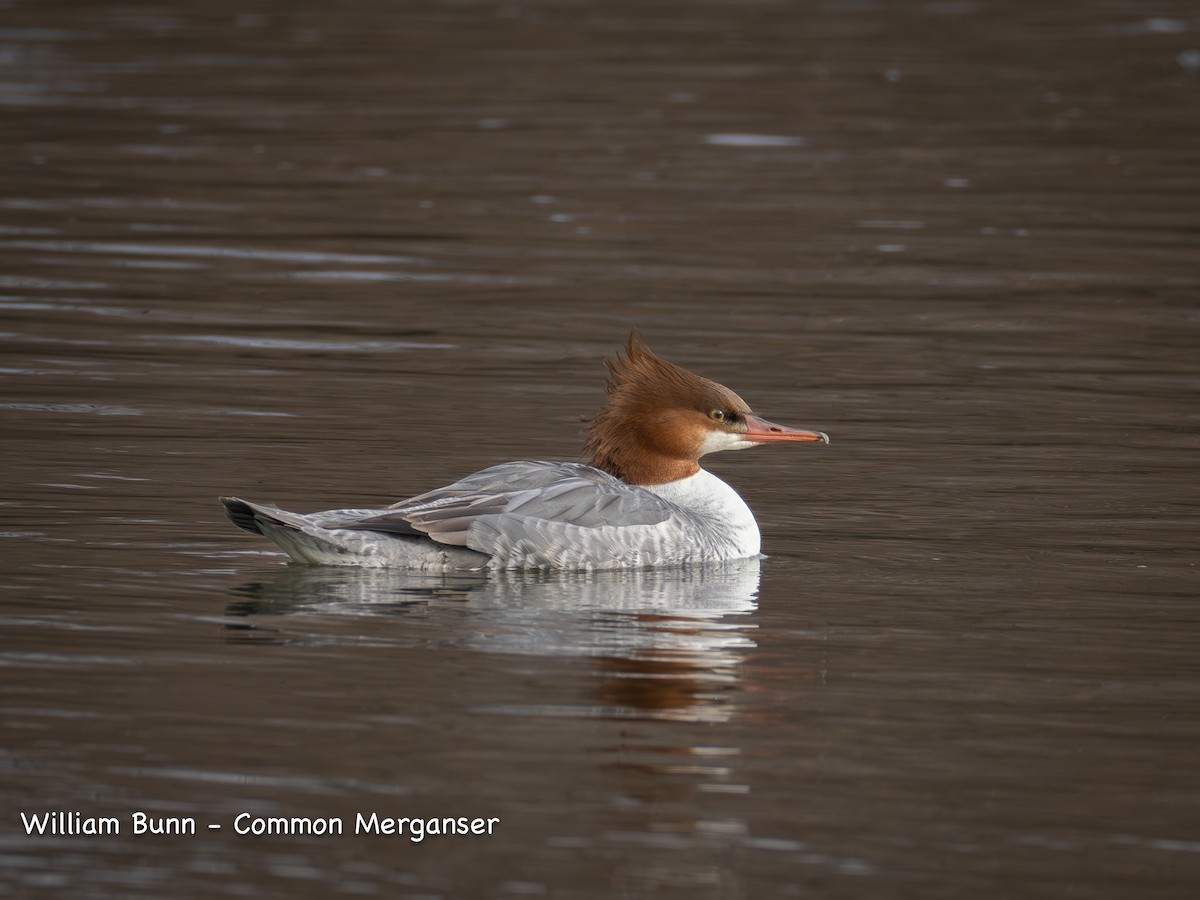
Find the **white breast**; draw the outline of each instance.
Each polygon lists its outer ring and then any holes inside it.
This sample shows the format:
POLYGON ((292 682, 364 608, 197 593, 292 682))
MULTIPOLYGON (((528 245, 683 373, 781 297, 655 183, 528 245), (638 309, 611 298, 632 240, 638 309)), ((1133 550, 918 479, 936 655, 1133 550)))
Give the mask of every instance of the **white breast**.
POLYGON ((646 487, 646 489, 704 519, 715 534, 729 544, 721 558, 742 558, 759 555, 761 546, 761 534, 752 512, 737 492, 726 483, 706 470, 702 469, 694 475, 675 481, 646 487))

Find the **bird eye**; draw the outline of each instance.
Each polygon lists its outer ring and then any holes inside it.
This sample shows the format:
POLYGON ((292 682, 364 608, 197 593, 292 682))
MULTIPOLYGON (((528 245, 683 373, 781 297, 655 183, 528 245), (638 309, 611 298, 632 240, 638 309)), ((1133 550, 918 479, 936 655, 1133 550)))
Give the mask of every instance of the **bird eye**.
POLYGON ((724 411, 719 409, 715 409, 710 412, 710 418, 716 421, 721 421, 725 419, 726 415, 724 411))

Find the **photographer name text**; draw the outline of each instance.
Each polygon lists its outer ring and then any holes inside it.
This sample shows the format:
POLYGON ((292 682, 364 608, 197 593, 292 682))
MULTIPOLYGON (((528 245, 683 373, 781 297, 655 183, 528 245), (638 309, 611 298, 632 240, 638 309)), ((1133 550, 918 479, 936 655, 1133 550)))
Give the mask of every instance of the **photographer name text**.
MULTIPOLYGON (((395 817, 356 813, 349 826, 343 817, 265 816, 242 812, 226 824, 238 836, 295 836, 316 837, 354 835, 406 837, 416 844, 430 837, 491 835, 501 820, 497 817, 395 817)), ((19 813, 23 829, 27 836, 116 836, 123 834, 138 836, 187 836, 224 830, 224 825, 217 823, 199 824, 196 818, 188 816, 158 816, 139 811, 131 813, 125 820, 115 816, 92 816, 73 811, 49 811, 38 813, 19 813)))

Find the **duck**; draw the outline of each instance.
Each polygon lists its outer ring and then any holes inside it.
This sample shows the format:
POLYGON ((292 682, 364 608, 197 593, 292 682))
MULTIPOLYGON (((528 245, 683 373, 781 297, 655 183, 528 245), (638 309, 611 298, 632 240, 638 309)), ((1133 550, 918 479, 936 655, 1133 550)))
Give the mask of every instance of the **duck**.
POLYGON ((221 497, 228 518, 238 527, 275 543, 294 563, 405 569, 424 572, 499 570, 603 570, 676 566, 760 557, 761 533, 751 509, 731 486, 702 467, 699 461, 710 453, 782 443, 830 443, 824 432, 781 426, 755 415, 744 400, 728 388, 657 356, 635 330, 620 353, 607 360, 606 402, 589 424, 583 455, 589 462, 525 460, 500 463, 433 490, 379 508, 341 508, 306 514, 234 497, 221 497))

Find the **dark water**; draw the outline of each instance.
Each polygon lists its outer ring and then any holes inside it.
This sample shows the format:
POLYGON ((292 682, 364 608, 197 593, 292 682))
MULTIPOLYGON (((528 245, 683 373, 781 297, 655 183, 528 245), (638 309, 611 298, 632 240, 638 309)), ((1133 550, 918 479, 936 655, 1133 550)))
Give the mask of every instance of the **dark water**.
POLYGON ((129 3, 5 0, 0 3, 0 461, 2 493, 0 888, 15 896, 753 897, 1191 897, 1200 885, 1200 439, 1200 16, 1186 2, 897 2, 129 3), (508 458, 572 458, 601 395, 601 362, 636 325, 661 354, 730 385, 768 418, 830 432, 833 444, 722 455, 711 463, 757 510, 769 559, 724 570, 449 580, 296 567, 225 522, 214 498, 231 492, 305 510, 393 500, 508 458), (236 836, 241 812, 264 817, 499 817, 492 836, 236 836), (57 810, 119 817, 120 836, 27 836, 19 816, 57 810), (135 812, 197 820, 196 836, 133 836, 135 812))

